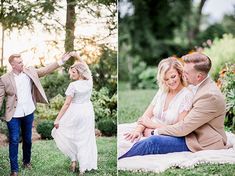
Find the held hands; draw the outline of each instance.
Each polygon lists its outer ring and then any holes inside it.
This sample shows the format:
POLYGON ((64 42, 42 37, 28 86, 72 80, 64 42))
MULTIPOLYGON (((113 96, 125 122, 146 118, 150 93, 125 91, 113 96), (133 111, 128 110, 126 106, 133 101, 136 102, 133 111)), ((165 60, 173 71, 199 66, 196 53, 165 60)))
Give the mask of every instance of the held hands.
POLYGON ((70 59, 72 57, 78 58, 81 62, 84 62, 80 56, 78 52, 74 51, 70 51, 72 52, 68 52, 64 54, 63 55, 61 59, 62 62, 64 63, 70 59))
POLYGON ((81 56, 80 55, 78 51, 73 51, 69 53, 71 54, 70 55, 78 59, 79 59, 80 62, 85 63, 85 62, 81 56))
POLYGON ((70 52, 66 52, 68 53, 63 54, 62 58, 61 56, 61 61, 64 63, 70 59, 72 55, 71 56, 70 52))
POLYGON ((71 51, 73 52, 70 52, 70 55, 77 58, 80 58, 79 53, 75 51, 71 51))
POLYGON ((126 140, 133 142, 136 141, 136 142, 139 141, 142 135, 141 132, 137 131, 132 131, 134 132, 125 133, 124 135, 126 140))

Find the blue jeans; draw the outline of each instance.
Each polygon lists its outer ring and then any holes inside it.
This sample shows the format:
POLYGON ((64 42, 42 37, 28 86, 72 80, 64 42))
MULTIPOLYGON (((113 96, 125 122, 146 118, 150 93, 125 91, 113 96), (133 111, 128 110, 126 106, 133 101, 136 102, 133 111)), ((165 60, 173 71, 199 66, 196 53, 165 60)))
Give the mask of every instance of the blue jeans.
POLYGON ((140 155, 162 154, 177 152, 190 151, 187 146, 185 141, 185 137, 177 137, 161 135, 153 135, 155 136, 151 136, 143 140, 137 142, 133 145, 129 151, 117 159, 122 159, 122 158, 135 156, 140 155))
POLYGON ((11 169, 12 172, 18 172, 19 168, 18 167, 18 148, 20 136, 20 130, 21 128, 22 140, 23 159, 23 163, 26 164, 30 163, 31 154, 32 140, 32 124, 34 119, 34 115, 33 113, 26 116, 19 118, 14 118, 14 117, 8 122, 7 123, 9 134, 9 154, 11 169))

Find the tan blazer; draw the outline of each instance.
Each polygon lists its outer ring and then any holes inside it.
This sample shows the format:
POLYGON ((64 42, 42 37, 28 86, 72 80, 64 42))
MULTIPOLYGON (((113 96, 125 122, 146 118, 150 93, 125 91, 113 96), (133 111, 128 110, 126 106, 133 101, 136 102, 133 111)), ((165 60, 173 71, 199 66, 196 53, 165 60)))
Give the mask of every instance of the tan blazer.
POLYGON ((227 148, 226 145, 227 140, 226 135, 224 129, 224 119, 226 111, 225 106, 225 101, 224 97, 221 92, 217 87, 215 83, 210 79, 212 78, 207 78, 199 87, 195 96, 193 100, 193 107, 183 121, 180 122, 174 125, 167 126, 166 128, 159 129, 158 132, 159 134, 175 136, 185 136, 187 145, 189 149, 193 152, 209 149, 222 149, 227 148))
MULTIPOLYGON (((14 115, 18 99, 17 98, 16 84, 15 81, 13 72, 11 72, 4 74, 0 79, 0 108, 1 110, 4 98, 6 99, 6 108, 5 115, 3 118, 4 120, 9 121, 11 120, 13 115, 14 115)), ((52 72, 59 67, 58 63, 54 63, 49 65, 48 66, 37 69, 33 67, 24 68, 23 72, 28 75, 31 79, 33 84, 32 85, 32 97, 35 104, 36 106, 36 102, 44 103, 48 103, 48 101, 46 95, 40 82, 39 78, 44 76, 52 72)))

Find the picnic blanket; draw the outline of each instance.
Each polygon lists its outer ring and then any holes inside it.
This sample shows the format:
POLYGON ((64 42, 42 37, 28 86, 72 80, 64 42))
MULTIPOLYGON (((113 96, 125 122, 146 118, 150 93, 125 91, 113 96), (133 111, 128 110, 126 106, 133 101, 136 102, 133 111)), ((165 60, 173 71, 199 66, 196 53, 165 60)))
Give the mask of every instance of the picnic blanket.
MULTIPOLYGON (((229 132, 225 132, 228 138, 228 144, 230 147, 229 149, 213 150, 206 150, 193 153, 191 152, 179 152, 164 154, 149 155, 141 156, 137 156, 125 158, 118 160, 118 170, 141 171, 150 171, 158 173, 162 172, 171 167, 175 167, 184 168, 193 167, 196 165, 203 163, 233 163, 235 164, 235 135, 229 132)), ((136 127, 136 123, 132 123, 130 124, 124 124, 118 125, 118 156, 120 156, 130 149, 133 143, 125 140, 123 136, 124 133, 131 131, 136 127)))

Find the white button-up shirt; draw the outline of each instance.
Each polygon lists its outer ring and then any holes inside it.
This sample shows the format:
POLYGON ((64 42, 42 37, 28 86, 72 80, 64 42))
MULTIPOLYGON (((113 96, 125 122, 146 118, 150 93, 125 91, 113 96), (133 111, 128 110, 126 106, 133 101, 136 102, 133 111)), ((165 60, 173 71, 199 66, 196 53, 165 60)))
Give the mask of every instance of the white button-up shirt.
POLYGON ((22 72, 18 75, 14 74, 15 84, 16 82, 17 98, 17 104, 15 112, 13 117, 23 117, 32 113, 35 111, 35 105, 32 98, 32 91, 31 93, 32 86, 32 82, 30 78, 24 73, 22 72))

